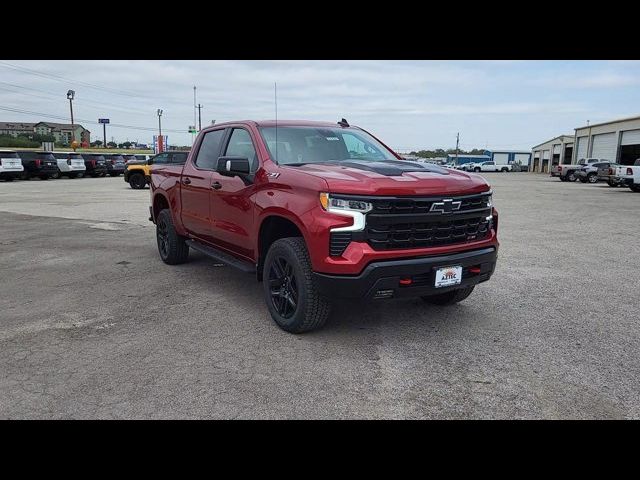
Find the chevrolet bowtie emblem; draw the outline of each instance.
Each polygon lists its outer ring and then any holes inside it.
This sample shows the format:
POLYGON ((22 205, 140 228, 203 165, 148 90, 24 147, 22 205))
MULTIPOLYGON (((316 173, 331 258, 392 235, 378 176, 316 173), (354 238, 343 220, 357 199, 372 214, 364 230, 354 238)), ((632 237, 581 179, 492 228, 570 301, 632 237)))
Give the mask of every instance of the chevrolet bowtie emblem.
POLYGON ((460 209, 461 205, 461 201, 454 201, 451 199, 445 199, 440 202, 434 202, 429 210, 432 212, 440 212, 443 214, 451 213, 460 209))

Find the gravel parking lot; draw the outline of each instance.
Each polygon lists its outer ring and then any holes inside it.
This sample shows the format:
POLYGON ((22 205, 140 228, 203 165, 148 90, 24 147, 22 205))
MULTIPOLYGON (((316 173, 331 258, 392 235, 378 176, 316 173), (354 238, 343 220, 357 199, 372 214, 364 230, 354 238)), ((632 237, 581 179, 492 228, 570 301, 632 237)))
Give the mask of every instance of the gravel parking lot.
POLYGON ((640 220, 640 194, 599 184, 562 183, 543 174, 487 174, 500 215, 501 248, 496 274, 490 282, 480 285, 469 299, 453 307, 429 306, 418 299, 382 301, 374 304, 338 304, 324 330, 298 336, 285 333, 272 322, 264 304, 261 287, 253 278, 192 251, 188 264, 172 267, 160 262, 148 213, 149 190, 133 191, 119 177, 0 183, 0 418, 640 418, 640 256, 637 248, 640 220))

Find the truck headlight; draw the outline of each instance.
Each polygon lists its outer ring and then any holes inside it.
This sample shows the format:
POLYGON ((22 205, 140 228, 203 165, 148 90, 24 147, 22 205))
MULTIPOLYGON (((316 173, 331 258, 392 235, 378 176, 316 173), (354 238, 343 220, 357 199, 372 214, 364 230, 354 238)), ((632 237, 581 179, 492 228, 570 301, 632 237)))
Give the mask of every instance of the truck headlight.
POLYGON ((360 231, 364 230, 365 224, 365 214, 373 209, 372 203, 364 201, 332 197, 329 193, 322 192, 320 195, 320 203, 324 210, 340 215, 353 217, 353 225, 345 227, 338 227, 330 229, 333 232, 347 232, 360 231))

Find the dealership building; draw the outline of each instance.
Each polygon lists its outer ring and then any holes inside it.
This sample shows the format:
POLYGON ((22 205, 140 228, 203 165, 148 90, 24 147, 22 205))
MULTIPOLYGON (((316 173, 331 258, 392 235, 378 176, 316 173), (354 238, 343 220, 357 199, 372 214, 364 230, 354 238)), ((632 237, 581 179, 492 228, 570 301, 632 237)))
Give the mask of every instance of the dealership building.
POLYGON ((531 171, 542 173, 548 173, 553 165, 562 164, 577 164, 581 159, 592 158, 614 162, 624 165, 632 165, 636 159, 640 159, 640 115, 576 128, 574 135, 561 135, 532 148, 533 161, 531 171))
POLYGON ((572 164, 574 140, 574 135, 561 135, 538 145, 532 148, 533 159, 531 167, 531 172, 545 173, 549 173, 552 166, 560 164, 572 164))
POLYGON ((572 163, 578 163, 581 158, 596 158, 626 165, 632 165, 636 159, 640 158, 640 116, 639 116, 579 127, 575 129, 576 146, 572 163))

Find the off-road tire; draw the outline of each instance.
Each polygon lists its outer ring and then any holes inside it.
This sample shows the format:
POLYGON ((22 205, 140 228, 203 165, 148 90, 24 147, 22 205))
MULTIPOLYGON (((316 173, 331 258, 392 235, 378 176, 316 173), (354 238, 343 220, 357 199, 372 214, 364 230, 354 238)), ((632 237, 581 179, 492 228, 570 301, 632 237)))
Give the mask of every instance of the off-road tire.
POLYGON ((189 251, 189 247, 185 241, 186 239, 176 233, 172 220, 171 214, 169 209, 164 209, 160 211, 156 220, 156 236, 159 253, 162 260, 169 265, 174 265, 184 263, 188 259, 189 251))
POLYGON ((132 189, 143 189, 146 185, 146 181, 145 176, 139 173, 135 173, 130 175, 129 179, 129 183, 132 189))
POLYGON ((302 333, 321 328, 325 324, 330 312, 330 303, 328 299, 320 295, 314 280, 311 264, 304 240, 300 237, 290 237, 280 239, 273 243, 267 253, 264 264, 263 287, 266 303, 271 316, 278 326, 289 333, 302 333), (281 315, 276 308, 272 294, 271 270, 274 263, 279 258, 284 259, 291 267, 292 275, 295 280, 297 293, 297 302, 292 315, 288 319, 281 315))
POLYGON ((426 302, 437 305, 451 305, 459 302, 467 298, 473 291, 475 286, 470 286, 440 294, 420 297, 426 302))

